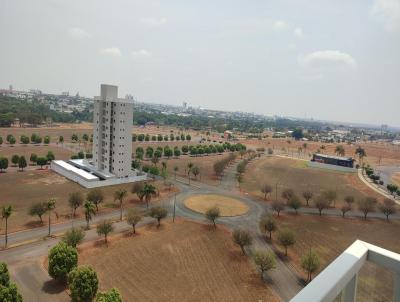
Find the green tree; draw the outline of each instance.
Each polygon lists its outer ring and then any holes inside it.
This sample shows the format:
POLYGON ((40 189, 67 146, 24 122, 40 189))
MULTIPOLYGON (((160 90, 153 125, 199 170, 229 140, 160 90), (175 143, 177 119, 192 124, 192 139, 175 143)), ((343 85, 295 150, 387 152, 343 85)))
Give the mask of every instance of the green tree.
POLYGON ((5 171, 8 167, 8 159, 4 157, 0 157, 0 172, 4 172, 4 169, 5 171))
POLYGON ((24 156, 20 156, 22 157, 19 157, 18 164, 19 169, 22 171, 27 167, 27 162, 24 156))
POLYGON ((245 255, 245 246, 247 246, 251 245, 252 241, 252 238, 249 231, 240 229, 235 229, 233 232, 232 236, 234 243, 235 243, 240 246, 243 255, 245 255))
POLYGON ((278 241, 285 249, 285 256, 287 256, 287 248, 295 244, 295 239, 293 231, 287 228, 283 228, 285 229, 280 230, 278 234, 278 241))
POLYGON ((301 208, 302 205, 300 199, 295 195, 293 195, 288 202, 288 206, 292 208, 294 211, 295 209, 296 216, 298 213, 298 209, 301 208))
POLYGON ((105 220, 104 220, 98 224, 97 227, 97 232, 99 236, 104 235, 105 239, 105 243, 109 242, 107 240, 108 234, 112 232, 114 229, 114 228, 111 221, 105 220))
POLYGON ((6 263, 2 262, 0 262, 0 301, 9 302, 22 302, 23 300, 21 295, 19 294, 18 289, 15 283, 11 282, 10 281, 10 277, 8 269, 6 263))
POLYGON ((60 144, 63 144, 64 141, 64 137, 63 136, 59 136, 59 140, 58 140, 60 144))
POLYGON ((188 175, 189 185, 190 187, 190 175, 193 167, 194 167, 193 163, 189 162, 187 165, 187 171, 188 175))
POLYGON ((12 162, 14 167, 16 167, 18 165, 19 159, 19 155, 15 155, 17 154, 13 155, 12 154, 11 162, 12 162))
POLYGON ((102 190, 98 188, 97 188, 90 190, 87 194, 86 199, 94 204, 96 208, 96 211, 100 210, 99 209, 98 207, 100 203, 102 203, 104 199, 104 195, 102 190))
POLYGON ((120 220, 122 221, 123 202, 123 201, 127 194, 127 191, 124 189, 118 189, 118 190, 114 192, 114 201, 118 200, 119 201, 120 213, 120 220))
POLYGON ((87 224, 86 228, 89 229, 90 227, 90 219, 91 221, 96 212, 96 208, 94 204, 90 201, 85 201, 84 206, 85 219, 87 224))
POLYGON ((358 146, 355 151, 355 154, 358 155, 359 158, 359 162, 362 167, 363 164, 363 158, 367 156, 365 149, 364 149, 360 146, 358 146))
POLYGON ((45 136, 44 139, 44 141, 43 141, 45 145, 51 144, 50 143, 50 137, 49 136, 45 136))
POLYGON ((13 212, 13 207, 10 205, 4 205, 2 209, 2 219, 6 220, 5 221, 5 248, 7 248, 8 240, 8 220, 12 214, 13 212))
POLYGON ((142 193, 145 199, 147 207, 148 208, 152 197, 156 195, 156 187, 151 184, 149 184, 145 183, 142 193))
POLYGON ((176 177, 177 173, 179 170, 178 166, 176 166, 173 168, 174 172, 174 178, 176 181, 176 177))
POLYGON ((112 288, 110 291, 106 292, 101 292, 97 294, 96 298, 96 302, 122 302, 122 297, 120 293, 117 288, 112 288))
POLYGON ((9 142, 10 145, 14 145, 16 142, 16 140, 14 136, 11 136, 8 142, 9 142))
POLYGON ((73 217, 77 216, 76 215, 76 210, 81 206, 82 206, 84 199, 82 192, 78 191, 77 192, 73 192, 69 194, 69 197, 68 202, 73 211, 73 217))
POLYGON ((216 221, 220 216, 220 209, 218 207, 214 206, 214 207, 209 208, 205 213, 206 218, 212 223, 213 223, 214 229, 216 228, 216 221))
POLYGON ((160 225, 161 219, 162 219, 166 217, 168 213, 167 209, 160 207, 154 207, 150 209, 150 213, 149 214, 151 217, 156 219, 158 223, 157 226, 158 228, 160 225))
POLYGON ((28 136, 22 135, 21 134, 20 140, 21 144, 29 144, 30 141, 28 136))
POLYGON ((197 177, 200 173, 200 170, 198 166, 194 166, 191 170, 191 171, 197 181, 197 177))
POLYGON ((68 284, 71 294, 72 301, 81 302, 87 302, 92 301, 96 296, 98 288, 99 281, 98 280, 97 274, 93 268, 89 266, 81 266, 73 269, 68 275, 68 284))
POLYGON ((320 261, 318 255, 310 249, 309 253, 308 253, 301 258, 301 265, 303 269, 307 272, 307 282, 310 282, 312 279, 312 273, 313 273, 318 270, 318 269, 320 265, 320 261))
POLYGON ((50 249, 48 257, 48 272, 51 277, 57 280, 66 281, 69 272, 73 269, 78 265, 78 255, 77 250, 73 247, 68 245, 64 242, 60 242, 50 249))
POLYGON ((53 152, 52 151, 48 151, 47 155, 46 156, 47 161, 50 162, 53 160, 55 160, 55 156, 53 152))
POLYGON ((136 232, 136 225, 142 220, 142 216, 138 210, 136 209, 129 209, 127 212, 126 216, 126 220, 128 224, 132 226, 133 230, 133 234, 137 233, 136 232))
POLYGON ((47 165, 47 158, 43 157, 38 157, 36 163, 37 161, 37 163, 40 167, 42 169, 44 165, 47 165))
POLYGON ((33 165, 36 165, 37 160, 38 156, 34 153, 33 152, 30 156, 30 163, 31 161, 33 165))
POLYGON ((265 251, 255 251, 253 254, 253 259, 255 263, 258 267, 260 271, 261 277, 262 280, 264 276, 264 273, 276 267, 276 260, 275 256, 273 252, 265 251))
POLYGON ((43 221, 42 217, 47 211, 47 204, 44 202, 39 202, 32 204, 29 210, 29 214, 32 216, 38 216, 39 218, 41 223, 43 223, 43 221))
POLYGON ((62 241, 66 243, 68 245, 74 248, 83 240, 85 236, 85 232, 80 228, 72 228, 65 232, 65 233, 62 238, 62 241))
POLYGON ((397 189, 398 191, 398 186, 394 184, 387 184, 387 190, 394 196, 392 197, 396 197, 397 189))
POLYGON ((0 147, 3 143, 3 139, 0 135, 0 147))
POLYGON ((72 134, 71 139, 72 142, 75 143, 76 143, 79 139, 77 134, 72 134))

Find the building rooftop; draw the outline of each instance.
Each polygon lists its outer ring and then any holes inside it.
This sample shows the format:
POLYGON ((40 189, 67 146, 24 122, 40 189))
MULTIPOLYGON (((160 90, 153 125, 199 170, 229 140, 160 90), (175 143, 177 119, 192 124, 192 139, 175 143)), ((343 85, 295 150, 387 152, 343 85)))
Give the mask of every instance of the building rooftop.
POLYGON ((324 154, 318 153, 316 153, 315 156, 317 156, 325 158, 329 158, 339 160, 343 160, 347 161, 352 160, 354 159, 351 157, 343 157, 331 155, 324 154))

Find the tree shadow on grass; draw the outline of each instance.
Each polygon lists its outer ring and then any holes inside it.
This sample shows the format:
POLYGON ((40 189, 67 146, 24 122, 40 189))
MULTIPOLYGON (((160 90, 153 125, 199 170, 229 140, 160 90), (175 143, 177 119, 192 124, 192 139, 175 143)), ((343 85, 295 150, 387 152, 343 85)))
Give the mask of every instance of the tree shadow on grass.
POLYGON ((66 287, 65 283, 57 281, 53 279, 51 279, 43 283, 42 289, 45 293, 52 294, 58 294, 62 292, 66 289, 66 287))

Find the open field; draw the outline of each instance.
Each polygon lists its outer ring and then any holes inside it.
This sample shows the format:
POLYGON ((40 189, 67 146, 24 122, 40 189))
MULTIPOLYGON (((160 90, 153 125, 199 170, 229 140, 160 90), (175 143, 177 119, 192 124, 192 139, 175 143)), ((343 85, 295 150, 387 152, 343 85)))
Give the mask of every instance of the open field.
POLYGON ((345 196, 352 195, 357 199, 367 196, 365 195, 379 197, 379 195, 363 184, 358 178, 357 173, 346 173, 330 170, 311 168, 307 167, 306 162, 292 159, 276 157, 266 157, 256 162, 250 163, 247 167, 242 188, 254 196, 264 198, 260 190, 261 186, 266 183, 272 186, 273 190, 269 200, 274 200, 276 196, 276 184, 278 181, 278 199, 282 199, 281 194, 284 189, 292 189, 301 199, 303 203, 305 202, 302 196, 302 192, 306 190, 311 190, 315 196, 326 190, 333 190, 337 192, 337 206, 341 204, 345 196))
POLYGON ((272 301, 278 301, 260 279, 259 275, 250 263, 247 257, 241 255, 240 249, 234 246, 228 232, 219 227, 216 231, 210 231, 208 226, 186 221, 179 221, 175 223, 163 223, 159 230, 153 225, 138 229, 138 236, 115 238, 108 247, 98 244, 93 247, 81 247, 80 264, 91 264, 97 272, 100 280, 100 289, 104 290, 115 286, 119 288, 125 301, 272 301))
POLYGON ((249 209, 247 205, 240 201, 236 199, 214 194, 203 194, 201 195, 194 195, 188 198, 184 202, 185 206, 193 211, 198 212, 204 214, 210 208, 215 206, 219 208, 221 216, 238 216, 247 213, 249 209))
MULTIPOLYGON (((198 157, 182 156, 178 159, 173 159, 167 160, 167 167, 170 177, 174 177, 174 166, 178 167, 177 176, 183 177, 187 178, 187 166, 190 161, 194 166, 198 166, 200 170, 200 175, 197 176, 198 180, 208 184, 215 185, 219 183, 219 180, 215 174, 213 167, 214 163, 227 157, 229 153, 227 152, 220 155, 217 154, 215 155, 204 156, 198 157)), ((191 179, 195 179, 193 175, 191 175, 191 179)))
MULTIPOLYGON (((53 222, 60 222, 69 218, 71 213, 71 209, 68 204, 69 193, 79 191, 86 194, 89 190, 49 170, 36 170, 32 171, 5 173, 0 173, 0 180, 2 191, 0 195, 0 206, 11 204, 15 211, 9 220, 9 230, 14 231, 26 228, 41 226, 38 217, 33 217, 28 214, 28 210, 33 203, 46 201, 50 198, 57 198, 56 211, 58 215, 57 219, 53 218, 53 222)), ((101 188, 105 196, 104 201, 100 206, 101 211, 108 211, 118 207, 118 203, 114 201, 113 195, 116 190, 122 188, 127 190, 128 194, 124 202, 125 206, 128 207, 139 203, 138 197, 130 192, 132 184, 123 184, 125 185, 110 186, 101 188)), ((156 182, 156 186, 160 189, 160 196, 154 199, 154 201, 171 194, 161 183, 156 182)), ((83 208, 77 209, 77 218, 84 218, 83 208)), ((4 222, 2 222, 0 229, 0 233, 4 233, 4 222)), ((47 223, 47 215, 44 215, 44 223, 47 223)))
MULTIPOLYGON (((291 154, 297 155, 299 146, 303 149, 300 155, 305 158, 308 158, 319 149, 325 154, 335 155, 335 149, 338 144, 307 141, 307 142, 291 139, 273 138, 270 137, 262 140, 251 139, 240 141, 252 148, 262 147, 280 150, 284 149, 291 154), (307 143, 307 147, 305 150, 302 144, 307 143), (322 145, 326 146, 324 150, 320 149, 322 145)), ((362 142, 350 145, 345 143, 341 144, 345 150, 345 156, 350 156, 358 160, 358 156, 355 156, 355 151, 358 146, 360 146, 365 149, 368 156, 364 158, 364 162, 374 166, 378 164, 383 165, 387 165, 400 164, 400 146, 396 146, 390 143, 382 142, 362 142)))
MULTIPOLYGON (((278 219, 278 223, 279 227, 288 227, 295 232, 296 239, 296 243, 293 248, 289 248, 289 257, 298 270, 304 272, 301 268, 300 263, 300 258, 309 251, 310 247, 319 255, 321 264, 320 271, 324 268, 357 239, 371 243, 398 253, 400 253, 400 241, 398 240, 400 225, 399 221, 386 222, 381 220, 375 220, 371 219, 364 221, 359 219, 323 217, 304 215, 284 215, 278 219)), ((358 301, 392 301, 393 283, 393 274, 372 264, 368 263, 360 272, 358 301)), ((279 245, 278 249, 283 250, 279 245)))

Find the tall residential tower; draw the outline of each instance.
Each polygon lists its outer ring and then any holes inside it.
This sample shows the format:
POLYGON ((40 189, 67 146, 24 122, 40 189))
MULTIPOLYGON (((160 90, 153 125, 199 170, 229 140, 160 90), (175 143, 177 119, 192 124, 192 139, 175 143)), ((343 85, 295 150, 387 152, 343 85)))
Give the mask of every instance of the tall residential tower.
POLYGON ((118 86, 101 84, 101 95, 94 99, 93 127, 94 131, 93 136, 93 163, 96 168, 106 173, 112 174, 118 177, 127 177, 132 175, 131 165, 132 141, 133 99, 122 99, 118 98, 118 86))

